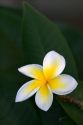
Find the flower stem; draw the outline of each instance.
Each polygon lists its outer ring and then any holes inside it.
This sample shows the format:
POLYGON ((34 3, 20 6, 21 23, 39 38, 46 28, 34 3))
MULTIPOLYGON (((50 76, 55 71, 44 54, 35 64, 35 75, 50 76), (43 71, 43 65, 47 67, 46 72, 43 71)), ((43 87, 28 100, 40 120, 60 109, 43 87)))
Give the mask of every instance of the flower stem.
POLYGON ((63 102, 68 102, 77 106, 81 108, 82 110, 83 108, 83 101, 82 101, 78 99, 73 98, 75 97, 67 96, 59 96, 61 100, 65 101, 63 102))

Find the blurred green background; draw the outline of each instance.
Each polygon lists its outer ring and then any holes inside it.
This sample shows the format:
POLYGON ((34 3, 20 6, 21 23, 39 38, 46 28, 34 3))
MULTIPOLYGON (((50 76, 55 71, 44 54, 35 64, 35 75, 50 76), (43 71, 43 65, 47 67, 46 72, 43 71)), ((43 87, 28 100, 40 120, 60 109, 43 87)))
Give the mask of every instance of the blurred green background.
POLYGON ((79 84, 78 89, 70 95, 78 99, 83 100, 83 63, 83 34, 82 29, 83 23, 82 18, 83 20, 82 1, 76 2, 71 2, 71 0, 69 5, 65 0, 63 2, 53 1, 37 1, 27 1, 34 7, 32 8, 29 4, 21 4, 22 1, 9 1, 1 0, 0 13, 0 125, 83 125, 83 110, 71 104, 65 103, 60 100, 57 100, 56 96, 54 96, 54 100, 53 104, 51 108, 48 112, 44 112, 37 108, 35 104, 34 97, 21 103, 15 103, 15 98, 17 90, 22 86, 22 84, 30 79, 22 75, 17 71, 18 67, 31 63, 37 63, 42 64, 43 56, 49 51, 53 49, 60 53, 65 57, 67 61, 67 65, 65 69, 64 73, 69 74, 73 76, 78 80, 79 84), (35 8, 43 13, 43 15, 36 11, 33 8, 35 8), (74 6, 70 9, 71 5, 74 6), (45 14, 49 19, 44 16, 45 14))

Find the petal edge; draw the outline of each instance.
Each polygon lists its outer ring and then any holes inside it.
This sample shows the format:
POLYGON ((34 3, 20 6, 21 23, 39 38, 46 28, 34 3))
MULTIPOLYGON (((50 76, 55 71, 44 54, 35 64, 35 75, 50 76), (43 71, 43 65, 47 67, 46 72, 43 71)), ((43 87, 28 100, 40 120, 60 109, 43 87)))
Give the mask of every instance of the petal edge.
POLYGON ((39 84, 38 80, 32 80, 28 82, 21 86, 17 93, 16 97, 15 102, 20 102, 25 100, 29 98, 36 93, 40 86, 39 87, 40 82, 39 84))
POLYGON ((41 87, 38 91, 35 96, 35 100, 36 104, 41 110, 48 111, 48 110, 51 106, 53 101, 53 95, 50 88, 48 87, 50 86, 45 86, 45 85, 41 87))
POLYGON ((44 58, 43 63, 43 68, 44 74, 47 80, 51 79, 59 75, 64 69, 66 64, 65 59, 63 56, 58 53, 54 51, 49 51, 51 52, 48 52, 44 58))
POLYGON ((60 95, 65 95, 71 93, 73 91, 74 91, 78 84, 77 82, 72 76, 64 74, 62 74, 60 75, 53 80, 52 79, 49 83, 49 87, 50 86, 53 92, 54 93, 60 95))
POLYGON ((35 64, 31 64, 23 66, 19 68, 18 67, 18 71, 27 76, 32 78, 39 79, 43 79, 44 75, 43 74, 43 69, 41 65, 35 64))

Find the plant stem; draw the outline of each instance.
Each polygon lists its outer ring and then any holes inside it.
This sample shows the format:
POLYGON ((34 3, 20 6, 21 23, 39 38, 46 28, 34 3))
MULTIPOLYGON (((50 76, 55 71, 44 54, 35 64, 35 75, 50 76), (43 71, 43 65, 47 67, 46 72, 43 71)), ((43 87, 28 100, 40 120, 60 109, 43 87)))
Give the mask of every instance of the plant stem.
POLYGON ((68 102, 77 106, 81 108, 82 110, 83 108, 83 101, 73 98, 75 97, 67 96, 60 96, 58 97, 64 101, 64 102, 68 102))

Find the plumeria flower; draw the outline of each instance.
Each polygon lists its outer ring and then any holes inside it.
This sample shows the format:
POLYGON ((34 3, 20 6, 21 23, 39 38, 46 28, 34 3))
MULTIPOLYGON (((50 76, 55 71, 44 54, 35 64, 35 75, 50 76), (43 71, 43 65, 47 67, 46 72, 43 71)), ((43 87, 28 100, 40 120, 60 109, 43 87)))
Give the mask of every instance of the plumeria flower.
POLYGON ((76 81, 72 76, 64 74, 61 74, 65 67, 65 60, 63 56, 54 51, 49 51, 45 56, 43 62, 43 66, 42 66, 38 64, 32 64, 24 66, 18 69, 21 73, 34 79, 24 84, 18 91, 16 97, 15 102, 20 102, 25 100, 29 98, 35 94, 36 92, 35 99, 36 105, 42 110, 46 111, 51 107, 53 100, 53 93, 59 95, 65 95, 70 93, 76 88, 78 83, 76 81))

